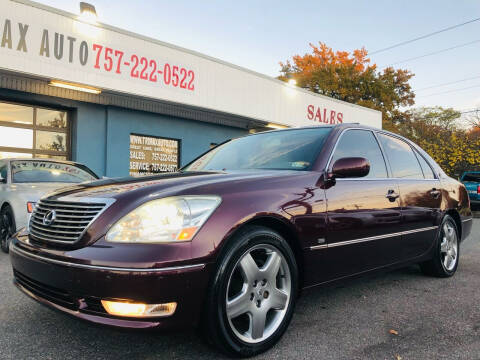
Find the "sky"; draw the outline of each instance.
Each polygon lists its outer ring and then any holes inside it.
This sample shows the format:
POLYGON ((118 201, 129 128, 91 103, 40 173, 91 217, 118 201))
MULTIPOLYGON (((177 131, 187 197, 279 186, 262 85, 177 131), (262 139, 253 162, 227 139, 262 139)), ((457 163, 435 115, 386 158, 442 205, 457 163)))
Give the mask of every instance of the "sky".
MULTIPOLYGON (((309 43, 324 42, 335 50, 350 51, 363 47, 371 52, 448 27, 480 17, 480 1, 476 0, 362 0, 313 1, 255 0, 234 1, 230 0, 145 0, 139 1, 113 0, 89 0, 97 9, 98 21, 206 54, 270 76, 279 76, 279 62, 309 51, 309 43)), ((422 40, 371 56, 372 61, 381 68, 400 61, 476 41, 478 42, 435 55, 394 65, 395 68, 407 69, 416 74, 410 82, 416 93, 416 106, 435 106, 450 107, 464 111, 480 107, 480 20, 469 24, 422 40), (444 86, 435 86, 473 77, 478 78, 444 86)), ((36 0, 42 3, 74 13, 79 13, 79 2, 71 0, 36 0)))

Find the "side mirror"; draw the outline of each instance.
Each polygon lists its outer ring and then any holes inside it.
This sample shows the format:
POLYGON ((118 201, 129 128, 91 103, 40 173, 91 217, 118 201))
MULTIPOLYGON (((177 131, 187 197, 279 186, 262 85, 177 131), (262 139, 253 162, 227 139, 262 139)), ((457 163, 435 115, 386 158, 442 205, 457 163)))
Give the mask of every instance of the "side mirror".
POLYGON ((368 175, 370 171, 370 164, 368 160, 364 158, 360 157, 349 157, 339 159, 335 162, 332 168, 330 175, 331 178, 357 178, 364 177, 368 175))

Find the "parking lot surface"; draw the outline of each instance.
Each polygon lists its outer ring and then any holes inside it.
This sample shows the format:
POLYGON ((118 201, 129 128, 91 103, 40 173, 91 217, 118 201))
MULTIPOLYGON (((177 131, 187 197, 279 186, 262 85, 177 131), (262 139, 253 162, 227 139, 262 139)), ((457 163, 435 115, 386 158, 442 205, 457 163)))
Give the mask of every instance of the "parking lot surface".
MULTIPOLYGON (((440 279, 423 276, 416 266, 356 280, 334 287, 308 290, 300 299, 290 328, 276 347, 257 359, 464 359, 480 359, 480 219, 475 219, 471 237, 462 244, 460 263, 457 273, 453 278, 440 279)), ((8 255, 0 254, 0 359, 211 359, 224 358, 215 350, 205 345, 194 332, 180 333, 167 333, 122 331, 87 323, 49 309, 22 295, 11 283, 12 276, 8 255)))

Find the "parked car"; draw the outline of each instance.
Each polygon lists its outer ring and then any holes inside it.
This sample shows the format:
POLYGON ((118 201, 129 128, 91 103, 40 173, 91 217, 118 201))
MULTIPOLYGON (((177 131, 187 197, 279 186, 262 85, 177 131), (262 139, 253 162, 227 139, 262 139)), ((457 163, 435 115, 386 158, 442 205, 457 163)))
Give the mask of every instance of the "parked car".
POLYGON ((269 349, 278 341, 289 325, 300 290, 361 274, 419 263, 426 274, 442 277, 451 277, 457 268, 461 243, 471 232, 472 217, 465 185, 451 178, 418 146, 394 134, 353 124, 342 124, 266 132, 235 139, 214 148, 184 167, 180 172, 135 179, 119 179, 73 186, 43 198, 35 208, 29 230, 18 233, 10 246, 15 285, 24 293, 42 303, 82 319, 124 328, 156 328, 167 329, 201 326, 206 338, 225 352, 238 356, 250 356, 269 349))
POLYGON ((77 183, 99 179, 92 171, 85 166, 81 164, 71 162, 40 159, 0 159, 0 240, 1 248, 4 252, 8 252, 8 240, 16 231, 26 226, 28 219, 40 197, 46 193, 72 183, 77 183))
POLYGON ((463 174, 460 181, 464 184, 467 189, 472 209, 478 209, 480 206, 480 171, 468 171, 463 174))

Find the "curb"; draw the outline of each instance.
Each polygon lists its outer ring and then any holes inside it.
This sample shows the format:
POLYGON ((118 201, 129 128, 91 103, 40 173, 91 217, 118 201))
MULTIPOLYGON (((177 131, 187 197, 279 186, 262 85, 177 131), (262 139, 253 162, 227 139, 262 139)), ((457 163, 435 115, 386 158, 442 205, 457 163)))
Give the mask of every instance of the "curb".
POLYGON ((480 218, 480 211, 474 211, 473 213, 473 217, 476 218, 480 218))

